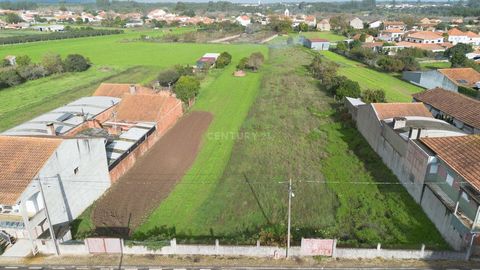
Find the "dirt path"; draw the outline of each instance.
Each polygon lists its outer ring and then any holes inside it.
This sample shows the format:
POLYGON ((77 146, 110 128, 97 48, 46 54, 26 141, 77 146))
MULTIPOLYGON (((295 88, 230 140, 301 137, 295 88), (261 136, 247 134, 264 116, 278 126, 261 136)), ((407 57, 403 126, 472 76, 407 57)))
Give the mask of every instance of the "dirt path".
POLYGON ((135 166, 116 183, 112 187, 96 204, 93 213, 93 221, 99 234, 106 235, 125 235, 140 224, 143 218, 151 212, 169 193, 193 163, 200 146, 202 136, 207 129, 213 117, 209 112, 193 112, 184 117, 157 142, 144 156, 137 160, 135 166))

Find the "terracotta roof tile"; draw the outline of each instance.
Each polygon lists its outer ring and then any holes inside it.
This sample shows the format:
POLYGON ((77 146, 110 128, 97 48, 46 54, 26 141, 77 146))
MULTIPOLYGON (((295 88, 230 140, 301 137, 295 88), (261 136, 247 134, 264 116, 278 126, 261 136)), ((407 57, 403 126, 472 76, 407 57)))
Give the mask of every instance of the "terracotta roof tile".
POLYGON ((480 101, 468 97, 461 94, 439 88, 437 88, 418 93, 413 95, 414 99, 429 105, 475 128, 480 128, 480 101))
POLYGON ((421 138, 420 141, 430 148, 441 159, 445 162, 454 170, 477 189, 480 191, 480 135, 471 135, 467 136, 444 137, 434 138, 421 138))
POLYGON ((168 95, 154 94, 132 95, 126 94, 118 106, 117 119, 121 121, 144 121, 155 122, 161 119, 162 115, 176 106, 181 106, 181 101, 173 96, 168 95))
MULTIPOLYGON (((97 89, 94 93, 93 96, 108 96, 113 97, 122 98, 123 95, 126 94, 130 92, 130 86, 133 84, 124 84, 106 83, 102 83, 97 89)), ((136 84, 138 85, 135 85, 137 93, 144 94, 152 94, 155 92, 151 89, 143 86, 136 84)))
POLYGON ((432 117, 432 115, 424 105, 425 104, 418 102, 420 103, 371 103, 375 110, 379 119, 382 120, 396 117, 417 116, 428 117, 432 117))
POLYGON ((440 33, 428 31, 418 31, 420 32, 415 32, 408 35, 408 37, 420 39, 429 40, 441 38, 443 38, 444 37, 440 33))
POLYGON ((57 148, 61 144, 62 140, 57 138, 45 138, 6 136, 0 136, 0 204, 14 205, 25 189, 38 173, 57 148))
POLYGON ((475 70, 472 68, 451 68, 447 69, 439 69, 437 70, 448 78, 454 83, 458 85, 461 85, 469 87, 474 87, 476 83, 476 82, 480 82, 480 73, 475 70))
POLYGON ((466 33, 456 28, 453 28, 451 29, 447 32, 449 36, 466 36, 466 33))

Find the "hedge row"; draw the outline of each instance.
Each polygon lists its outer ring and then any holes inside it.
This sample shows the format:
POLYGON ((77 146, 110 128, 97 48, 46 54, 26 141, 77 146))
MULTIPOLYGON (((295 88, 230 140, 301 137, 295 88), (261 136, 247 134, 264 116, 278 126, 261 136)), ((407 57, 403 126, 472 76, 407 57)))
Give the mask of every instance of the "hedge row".
POLYGON ((65 39, 76 38, 97 36, 108 35, 119 34, 123 33, 123 30, 118 30, 96 29, 88 29, 86 30, 75 30, 63 32, 55 32, 47 34, 34 34, 30 35, 18 36, 6 37, 0 38, 0 44, 4 45, 9 44, 14 44, 32 42, 54 40, 65 39))

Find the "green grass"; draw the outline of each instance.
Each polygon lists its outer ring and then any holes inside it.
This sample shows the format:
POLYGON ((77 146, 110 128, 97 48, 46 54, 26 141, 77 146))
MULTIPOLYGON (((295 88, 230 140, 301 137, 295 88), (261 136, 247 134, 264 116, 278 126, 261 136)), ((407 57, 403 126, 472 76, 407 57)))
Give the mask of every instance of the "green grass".
POLYGON ((20 36, 36 34, 44 34, 48 32, 44 32, 33 30, 15 30, 3 29, 1 30, 0 31, 0 37, 5 37, 20 36))
POLYGON ((348 39, 344 36, 338 35, 332 32, 303 32, 300 34, 291 34, 289 35, 293 37, 300 36, 304 36, 308 38, 321 38, 329 40, 331 42, 335 42, 342 41, 346 39, 348 39))
POLYGON ((412 98, 411 95, 418 92, 423 91, 423 89, 400 79, 390 74, 381 72, 368 68, 363 64, 349 59, 333 52, 327 51, 322 51, 321 54, 330 60, 339 64, 340 66, 338 73, 345 76, 354 81, 358 82, 363 90, 368 89, 381 89, 385 90, 387 100, 390 102, 411 102, 412 98))
MULTIPOLYGON (((193 223, 201 205, 209 200, 218 182, 229 159, 235 139, 237 133, 255 99, 259 88, 261 76, 264 71, 257 73, 250 73, 245 77, 240 78, 231 76, 236 67, 231 64, 226 70, 213 75, 217 78, 208 80, 203 86, 193 110, 209 111, 213 114, 214 118, 204 138, 202 147, 193 165, 188 171, 186 175, 167 198, 152 214, 144 224, 138 228, 138 232, 145 232, 157 226, 163 225, 174 226, 180 231, 195 233, 202 233, 203 228, 193 223)), ((261 51, 266 55, 266 50, 264 46, 261 51)))
POLYGON ((305 68, 313 56, 298 48, 272 50, 269 64, 262 70, 263 78, 260 86, 258 78, 248 78, 252 81, 240 91, 236 88, 223 92, 227 79, 225 74, 221 75, 203 90, 201 98, 194 109, 209 110, 215 113, 215 119, 206 137, 201 152, 192 168, 171 194, 137 231, 146 233, 164 225, 175 228, 177 238, 202 239, 220 238, 224 241, 250 243, 260 238, 264 243, 271 243, 275 237, 264 233, 271 228, 278 228, 284 236, 286 221, 286 186, 284 182, 290 178, 294 180, 293 219, 293 233, 296 244, 302 237, 336 237, 341 245, 369 247, 375 246, 379 242, 388 247, 405 248, 419 248, 423 242, 430 248, 444 249, 448 247, 427 217, 371 149, 355 128, 339 120, 334 100, 318 89, 317 82, 312 79, 305 68), (238 128, 259 87, 258 96, 239 132, 238 128), (376 185, 376 182, 388 182, 394 185, 376 185), (360 185, 351 182, 369 183, 360 185))
POLYGON ((445 68, 449 68, 451 67, 451 63, 449 62, 421 62, 420 65, 423 71, 424 70, 429 70, 445 68))

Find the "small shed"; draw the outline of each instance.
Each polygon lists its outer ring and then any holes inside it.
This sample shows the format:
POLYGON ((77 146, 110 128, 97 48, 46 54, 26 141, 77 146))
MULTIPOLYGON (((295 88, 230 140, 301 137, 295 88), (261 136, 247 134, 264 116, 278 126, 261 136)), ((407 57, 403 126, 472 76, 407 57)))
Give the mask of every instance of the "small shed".
POLYGON ((315 38, 308 38, 310 39, 305 39, 304 44, 305 47, 316 50, 329 50, 330 44, 330 43, 327 39, 315 38))

